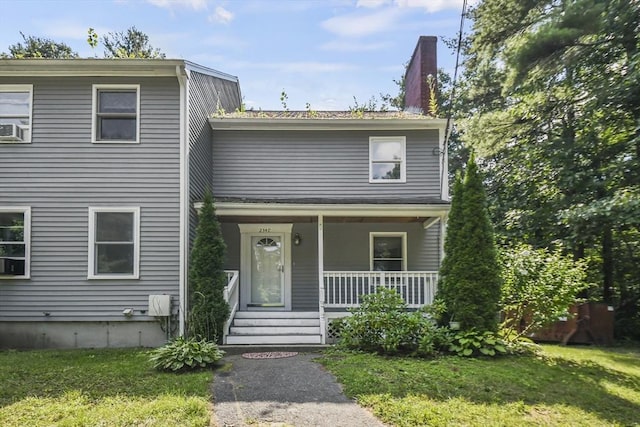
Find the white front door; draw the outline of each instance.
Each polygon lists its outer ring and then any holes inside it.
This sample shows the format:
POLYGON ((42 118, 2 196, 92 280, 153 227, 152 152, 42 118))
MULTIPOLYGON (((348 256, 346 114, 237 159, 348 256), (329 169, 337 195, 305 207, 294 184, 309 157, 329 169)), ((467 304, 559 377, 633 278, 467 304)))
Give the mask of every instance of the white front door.
POLYGON ((254 236, 251 237, 251 276, 250 305, 260 307, 284 307, 284 296, 285 292, 284 285, 284 251, 282 245, 282 235, 254 236))
POLYGON ((292 224, 239 224, 241 235, 241 242, 240 301, 242 310, 291 310, 291 266, 290 245, 292 224))

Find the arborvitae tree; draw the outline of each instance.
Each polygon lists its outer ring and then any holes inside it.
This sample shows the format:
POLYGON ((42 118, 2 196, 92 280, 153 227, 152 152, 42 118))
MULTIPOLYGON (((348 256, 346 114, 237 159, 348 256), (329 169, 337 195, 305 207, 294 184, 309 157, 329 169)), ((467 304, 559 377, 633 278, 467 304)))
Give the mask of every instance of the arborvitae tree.
MULTIPOLYGON (((462 214, 463 184, 460 170, 455 177, 452 190, 452 201, 447 224, 447 231, 444 244, 445 256, 442 262, 440 270, 440 277, 437 294, 437 299, 443 302, 446 307, 451 307, 451 302, 447 290, 450 286, 451 281, 453 276, 451 276, 456 258, 455 255, 456 248, 461 244, 459 241, 461 231, 464 224, 464 220, 462 214)), ((446 312, 443 320, 447 321, 451 320, 451 312, 446 312)))
POLYGON ((219 342, 223 335, 223 326, 229 315, 230 311, 228 303, 224 299, 223 290, 227 283, 227 279, 224 269, 226 246, 222 237, 220 225, 216 217, 211 193, 207 192, 204 197, 203 206, 199 216, 199 221, 196 231, 196 236, 191 253, 189 276, 189 314, 188 335, 219 342))
POLYGON ((501 280, 492 227, 488 215, 485 193, 473 154, 467 164, 463 183, 457 181, 454 188, 454 195, 445 245, 447 260, 443 265, 442 278, 443 289, 442 296, 448 311, 454 320, 459 322, 463 330, 475 329, 481 331, 495 331, 497 327, 497 316, 499 304, 501 280))

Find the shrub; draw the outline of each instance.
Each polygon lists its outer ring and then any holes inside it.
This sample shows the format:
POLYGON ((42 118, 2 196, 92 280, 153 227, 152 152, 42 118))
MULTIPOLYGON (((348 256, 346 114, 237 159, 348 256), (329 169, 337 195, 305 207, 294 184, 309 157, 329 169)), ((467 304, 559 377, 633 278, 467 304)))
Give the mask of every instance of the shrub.
POLYGON ((169 343, 152 351, 150 359, 155 369, 160 370, 176 372, 207 367, 216 363, 223 357, 224 353, 215 343, 201 339, 179 337, 169 343))
POLYGON ((559 251, 551 252, 545 249, 534 249, 527 245, 519 245, 501 253, 502 271, 504 283, 502 288, 501 305, 504 315, 502 327, 511 336, 516 338, 539 329, 556 321, 560 317, 569 315, 569 307, 576 302, 576 296, 590 285, 586 282, 585 265, 562 255, 559 251))
POLYGON ((453 336, 449 351, 458 355, 466 357, 489 356, 494 356, 507 353, 506 343, 494 333, 490 331, 480 332, 473 330, 468 330, 457 333, 453 336))
POLYGON ((340 345, 353 349, 390 355, 399 354, 408 354, 419 355, 424 357, 436 354, 443 346, 445 339, 433 319, 429 318, 424 311, 409 312, 405 302, 396 291, 383 288, 379 288, 376 293, 363 296, 361 306, 352 310, 352 316, 340 320, 340 345))

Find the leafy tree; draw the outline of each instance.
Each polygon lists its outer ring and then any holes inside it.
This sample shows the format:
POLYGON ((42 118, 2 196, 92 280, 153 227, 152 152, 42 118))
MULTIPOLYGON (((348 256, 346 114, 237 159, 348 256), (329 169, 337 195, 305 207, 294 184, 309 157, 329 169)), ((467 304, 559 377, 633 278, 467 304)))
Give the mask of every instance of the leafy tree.
POLYGON ((615 304, 637 320, 640 272, 631 266, 637 257, 628 248, 634 248, 640 224, 640 71, 640 2, 624 0, 483 0, 471 14, 474 22, 473 31, 466 43, 466 69, 459 114, 467 117, 461 127, 463 140, 479 152, 487 186, 491 211, 501 240, 527 243, 539 248, 552 248, 559 242, 574 258, 588 260, 591 278, 600 283, 600 298, 615 304))
POLYGON ((223 327, 230 314, 229 304, 224 299, 224 288, 228 281, 224 269, 224 264, 226 253, 226 246, 221 234, 220 225, 216 217, 211 193, 207 192, 204 197, 202 209, 199 216, 199 221, 196 231, 196 236, 191 253, 189 276, 189 313, 188 334, 193 337, 203 338, 212 341, 220 341, 223 336, 223 327))
POLYGON ((485 191, 475 162, 475 158, 472 154, 467 165, 463 181, 456 180, 445 245, 445 257, 441 271, 441 296, 452 319, 459 322, 463 330, 493 331, 497 330, 497 318, 501 284, 499 267, 497 259, 492 227, 488 216, 485 191))
MULTIPOLYGON (((149 44, 149 36, 132 26, 124 32, 110 32, 102 38, 102 43, 105 49, 104 54, 104 58, 165 58, 165 54, 161 52, 158 48, 155 48, 149 44)), ((90 45, 97 39, 97 35, 89 29, 89 34, 88 41, 90 45)))
POLYGON ((9 53, 1 53, 0 57, 5 58, 14 58, 18 59, 31 58, 39 58, 62 59, 77 58, 78 54, 70 47, 64 43, 54 41, 50 39, 33 36, 27 36, 20 31, 23 41, 9 46, 9 53))
POLYGON ((560 252, 559 248, 552 252, 545 249, 535 249, 529 245, 519 244, 513 247, 502 250, 501 257, 503 283, 500 304, 505 317, 502 325, 505 330, 509 331, 508 336, 517 337, 536 331, 556 321, 562 316, 567 316, 570 306, 575 303, 578 294, 590 286, 586 281, 586 264, 582 261, 574 261, 560 252))

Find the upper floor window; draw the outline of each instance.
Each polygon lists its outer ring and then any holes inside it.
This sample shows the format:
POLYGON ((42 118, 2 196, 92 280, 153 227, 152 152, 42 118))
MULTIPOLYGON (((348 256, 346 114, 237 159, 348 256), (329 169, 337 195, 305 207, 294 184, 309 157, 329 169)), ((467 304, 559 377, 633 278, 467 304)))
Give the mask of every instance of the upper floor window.
POLYGON ((139 143, 139 85, 93 85, 93 142, 112 143, 139 143))
POLYGON ((0 207, 0 278, 29 278, 30 238, 30 207, 0 207))
POLYGON ((31 142, 32 91, 32 85, 0 85, 0 143, 26 143, 31 142))
POLYGON ((370 162, 369 183, 402 183, 406 182, 406 137, 370 137, 369 146, 369 160, 370 162))
POLYGON ((406 270, 406 256, 407 252, 406 243, 406 233, 402 232, 377 232, 375 233, 370 233, 370 263, 372 271, 402 271, 406 270))
POLYGON ((137 279, 139 275, 139 217, 140 211, 139 207, 89 207, 89 270, 88 279, 101 279, 124 278, 137 279))

